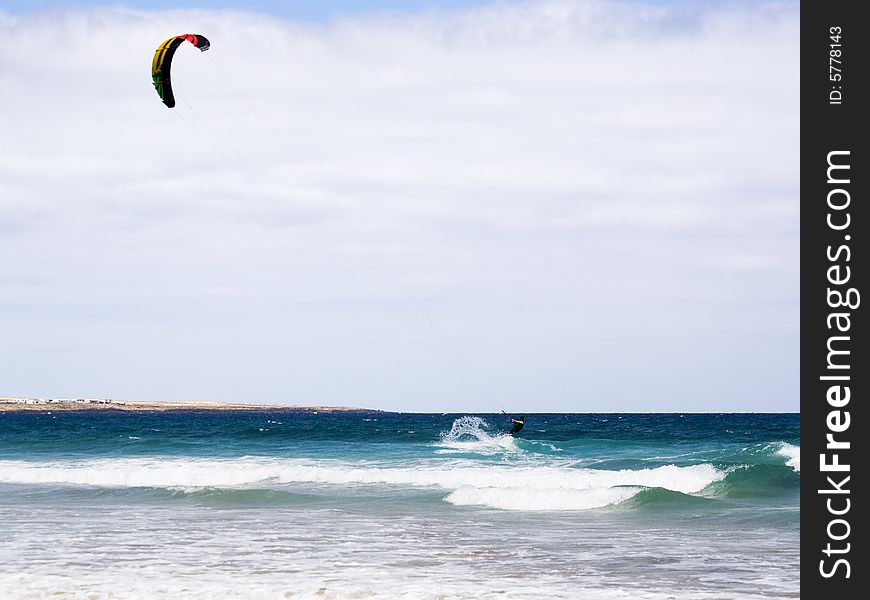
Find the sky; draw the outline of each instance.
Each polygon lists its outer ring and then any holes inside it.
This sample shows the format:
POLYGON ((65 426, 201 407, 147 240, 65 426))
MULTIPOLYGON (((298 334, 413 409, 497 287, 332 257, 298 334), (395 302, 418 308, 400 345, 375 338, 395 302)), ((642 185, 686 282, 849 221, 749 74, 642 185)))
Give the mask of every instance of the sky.
POLYGON ((102 1, 86 2, 79 0, 5 0, 0 4, 9 13, 21 14, 52 9, 110 6, 122 6, 147 10, 188 9, 233 9, 259 12, 279 17, 310 21, 323 21, 344 16, 390 12, 414 12, 472 6, 486 4, 483 0, 291 0, 188 0, 182 2, 175 0, 142 0, 128 1, 123 3, 102 1))
POLYGON ((126 4, 0 2, 0 333, 0 395, 343 405, 411 412, 754 412, 799 410, 799 4, 794 2, 642 2, 546 0, 535 2, 384 2, 342 3, 330 14, 305 1, 286 11, 276 3, 189 2, 183 10, 157 2, 126 4), (172 61, 175 109, 163 106, 150 83, 153 50, 167 37, 188 32, 207 35, 213 47, 203 54, 185 43, 172 61))

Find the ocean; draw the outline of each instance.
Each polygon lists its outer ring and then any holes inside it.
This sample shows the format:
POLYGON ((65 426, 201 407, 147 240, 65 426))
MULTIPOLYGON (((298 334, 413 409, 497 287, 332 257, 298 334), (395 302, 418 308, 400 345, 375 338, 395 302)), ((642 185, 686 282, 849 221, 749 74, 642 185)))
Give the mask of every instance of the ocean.
POLYGON ((505 434, 511 425, 504 415, 415 414, 366 411, 209 411, 127 412, 107 410, 53 411, 48 407, 42 412, 0 412, 0 598, 178 598, 639 599, 766 599, 799 597, 800 479, 799 414, 526 414, 526 426, 515 438, 505 434))

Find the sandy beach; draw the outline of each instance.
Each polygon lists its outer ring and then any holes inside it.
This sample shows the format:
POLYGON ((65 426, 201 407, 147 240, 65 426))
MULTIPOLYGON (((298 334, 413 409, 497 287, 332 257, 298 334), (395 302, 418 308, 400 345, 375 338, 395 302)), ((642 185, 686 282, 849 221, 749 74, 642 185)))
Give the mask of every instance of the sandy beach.
POLYGON ((364 408, 343 406, 309 406, 270 404, 233 403, 202 401, 149 401, 106 399, 61 399, 14 397, 0 397, 0 411, 42 411, 49 410, 56 411, 103 410, 136 411, 218 410, 225 411, 296 411, 339 412, 369 410, 364 408))

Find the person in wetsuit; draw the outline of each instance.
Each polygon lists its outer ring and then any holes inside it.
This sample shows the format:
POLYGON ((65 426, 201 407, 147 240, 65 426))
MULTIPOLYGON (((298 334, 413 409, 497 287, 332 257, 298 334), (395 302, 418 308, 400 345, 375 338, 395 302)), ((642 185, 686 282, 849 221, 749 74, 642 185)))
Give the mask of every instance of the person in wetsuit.
POLYGON ((511 417, 511 421, 513 425, 512 429, 509 432, 510 435, 513 435, 517 433, 524 427, 525 423, 525 416, 521 416, 517 419, 511 417))

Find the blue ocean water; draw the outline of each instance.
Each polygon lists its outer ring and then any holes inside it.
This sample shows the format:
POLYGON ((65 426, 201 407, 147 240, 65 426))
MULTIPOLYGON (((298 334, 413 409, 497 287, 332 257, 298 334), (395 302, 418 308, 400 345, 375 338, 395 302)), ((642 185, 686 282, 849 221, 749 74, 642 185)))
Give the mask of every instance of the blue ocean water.
POLYGON ((367 411, 45 411, 0 413, 0 598, 216 598, 799 598, 800 443, 798 414, 526 414, 526 427, 515 437, 505 434, 511 425, 503 415, 414 414, 367 411))

